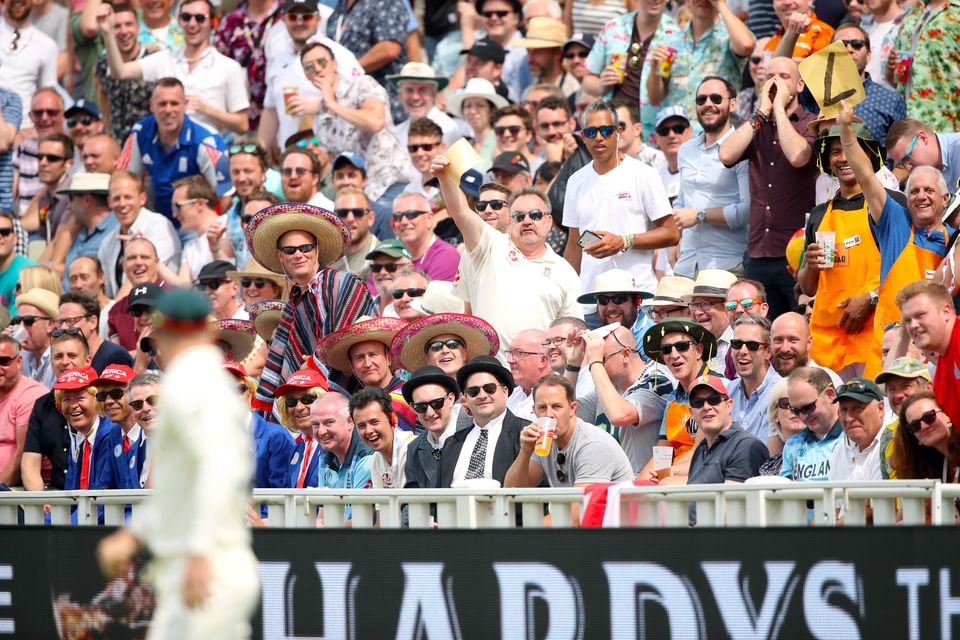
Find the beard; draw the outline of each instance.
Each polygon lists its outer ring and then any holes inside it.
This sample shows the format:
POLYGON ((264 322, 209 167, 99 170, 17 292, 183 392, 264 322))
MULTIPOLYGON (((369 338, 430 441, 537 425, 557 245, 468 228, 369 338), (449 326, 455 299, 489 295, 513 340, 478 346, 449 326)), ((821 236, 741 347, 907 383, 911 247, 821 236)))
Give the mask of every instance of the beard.
POLYGON ((723 130, 727 125, 729 121, 729 113, 725 114, 720 114, 717 120, 712 123, 704 123, 701 119, 700 123, 704 132, 709 134, 716 133, 723 130))

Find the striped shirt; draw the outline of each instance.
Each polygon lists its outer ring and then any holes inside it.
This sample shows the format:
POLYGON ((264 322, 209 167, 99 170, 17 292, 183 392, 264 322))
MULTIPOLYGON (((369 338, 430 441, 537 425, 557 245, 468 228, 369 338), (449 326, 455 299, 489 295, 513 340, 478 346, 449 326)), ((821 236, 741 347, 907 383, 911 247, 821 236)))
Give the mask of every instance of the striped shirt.
MULTIPOLYGON (((0 211, 13 212, 13 152, 12 147, 0 154, 0 211)), ((22 100, 16 92, 0 88, 0 112, 4 121, 11 124, 18 130, 22 115, 22 100)))

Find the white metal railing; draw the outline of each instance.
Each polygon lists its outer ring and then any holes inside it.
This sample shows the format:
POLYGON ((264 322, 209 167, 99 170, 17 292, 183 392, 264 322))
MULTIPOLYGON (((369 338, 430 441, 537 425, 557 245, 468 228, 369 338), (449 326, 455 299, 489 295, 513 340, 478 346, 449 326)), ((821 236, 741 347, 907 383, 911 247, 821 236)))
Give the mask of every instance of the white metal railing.
MULTIPOLYGON (((687 527, 691 502, 697 505, 697 527, 836 526, 841 515, 844 525, 955 525, 955 502, 960 496, 960 486, 932 480, 904 481, 780 483, 773 481, 740 484, 671 486, 619 486, 609 495, 607 511, 621 527, 687 527)), ((536 489, 422 489, 406 490, 266 489, 253 491, 254 505, 266 505, 270 528, 345 527, 345 505, 350 505, 353 528, 371 528, 376 513, 381 528, 507 528, 517 526, 516 513, 521 513, 523 528, 566 527, 573 525, 573 505, 581 505, 584 491, 580 488, 536 489), (543 514, 550 513, 549 525, 543 514)), ((66 525, 97 526, 101 511, 103 524, 117 527, 150 495, 151 491, 49 492, 0 492, 0 525, 17 525, 21 516, 24 525, 66 525)))

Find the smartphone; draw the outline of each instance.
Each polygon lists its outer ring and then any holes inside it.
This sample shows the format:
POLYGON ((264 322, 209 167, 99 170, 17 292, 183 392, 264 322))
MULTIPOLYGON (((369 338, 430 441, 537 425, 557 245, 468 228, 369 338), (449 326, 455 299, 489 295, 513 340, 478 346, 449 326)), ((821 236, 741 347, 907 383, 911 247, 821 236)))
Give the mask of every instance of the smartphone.
POLYGON ((581 234, 577 242, 578 246, 585 248, 590 246, 602 240, 601 236, 589 230, 584 230, 581 234))

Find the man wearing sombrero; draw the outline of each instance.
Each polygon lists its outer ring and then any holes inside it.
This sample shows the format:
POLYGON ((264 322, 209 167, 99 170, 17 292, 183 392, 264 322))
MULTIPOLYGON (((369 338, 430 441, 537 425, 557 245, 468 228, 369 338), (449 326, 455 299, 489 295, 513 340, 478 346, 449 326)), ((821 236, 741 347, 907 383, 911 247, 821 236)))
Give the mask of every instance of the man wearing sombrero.
POLYGON ((473 358, 480 355, 495 356, 499 350, 499 339, 494 328, 483 320, 474 316, 457 313, 437 313, 422 318, 404 326, 395 336, 391 345, 391 359, 404 369, 412 372, 428 365, 439 367, 445 375, 455 378, 460 368, 473 358))
POLYGON ((305 363, 320 370, 321 364, 314 357, 319 342, 328 334, 354 323, 362 316, 376 314, 376 308, 365 285, 354 274, 339 272, 327 266, 341 258, 349 241, 349 232, 340 220, 328 211, 302 203, 284 203, 261 210, 246 228, 247 241, 255 260, 271 271, 285 275, 290 285, 289 303, 284 309, 274 336, 258 388, 254 408, 264 412, 270 412, 276 387, 305 363))

